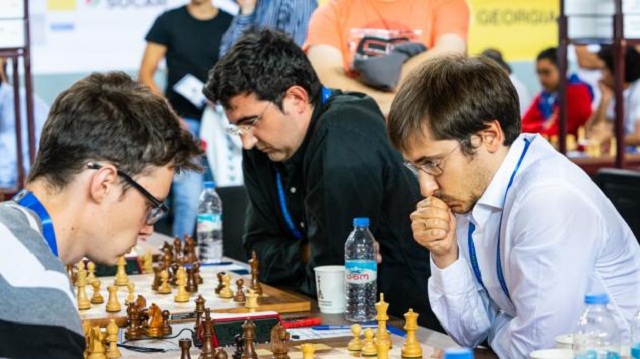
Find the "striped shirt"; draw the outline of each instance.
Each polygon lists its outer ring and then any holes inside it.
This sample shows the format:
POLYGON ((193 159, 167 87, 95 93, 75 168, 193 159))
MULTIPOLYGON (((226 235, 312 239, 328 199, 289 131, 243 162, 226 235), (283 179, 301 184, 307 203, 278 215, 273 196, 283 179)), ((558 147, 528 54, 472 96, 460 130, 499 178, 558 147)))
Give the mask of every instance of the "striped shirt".
POLYGON ((317 6, 317 0, 258 0, 254 12, 250 15, 236 15, 232 24, 223 37, 220 49, 220 57, 222 57, 241 36, 246 32, 254 28, 260 29, 265 28, 279 30, 292 36, 295 42, 301 47, 306 38, 308 23, 311 15, 317 6))
POLYGON ((0 357, 21 358, 82 358, 85 347, 85 341, 73 291, 63 263, 54 256, 41 233, 41 227, 37 216, 32 212, 12 202, 0 202, 0 357))

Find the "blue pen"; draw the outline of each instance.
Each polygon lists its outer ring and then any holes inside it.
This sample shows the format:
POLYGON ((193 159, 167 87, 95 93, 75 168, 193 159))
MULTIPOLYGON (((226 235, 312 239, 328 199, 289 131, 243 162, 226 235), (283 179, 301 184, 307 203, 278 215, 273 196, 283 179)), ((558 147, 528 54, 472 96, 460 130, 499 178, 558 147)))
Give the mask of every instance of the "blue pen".
MULTIPOLYGON (((352 325, 317 325, 317 326, 310 327, 314 330, 339 330, 350 329, 352 325)), ((392 326, 387 326, 387 331, 395 335, 402 337, 406 337, 406 333, 402 330, 392 326)), ((375 328, 379 325, 375 324, 364 323, 366 324, 361 324, 362 328, 375 328)))

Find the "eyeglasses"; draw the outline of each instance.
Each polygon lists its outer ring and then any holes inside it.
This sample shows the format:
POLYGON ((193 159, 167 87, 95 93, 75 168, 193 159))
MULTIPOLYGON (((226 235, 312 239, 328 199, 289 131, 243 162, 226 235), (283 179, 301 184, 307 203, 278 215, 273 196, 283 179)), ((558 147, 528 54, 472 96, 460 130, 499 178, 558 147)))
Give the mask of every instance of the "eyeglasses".
POLYGON ((240 125, 234 125, 232 124, 228 125, 226 130, 229 134, 237 136, 242 136, 250 134, 252 130, 255 125, 263 116, 271 104, 273 102, 268 102, 263 111, 257 116, 245 120, 241 120, 242 124, 240 125))
MULTIPOLYGON (((127 174, 117 169, 117 174, 122 178, 129 184, 137 190, 146 198, 151 202, 153 206, 147 213, 145 221, 146 225, 153 225, 168 214, 169 210, 169 207, 155 197, 150 193, 130 176, 127 174)), ((87 165, 87 168, 97 170, 103 167, 101 164, 93 162, 89 162, 87 165)))
POLYGON ((403 164, 417 176, 418 176, 420 170, 433 177, 437 177, 443 174, 444 171, 442 165, 445 159, 453 153, 460 145, 460 141, 458 143, 449 153, 442 157, 436 160, 427 160, 421 163, 415 165, 408 161, 404 161, 403 164))

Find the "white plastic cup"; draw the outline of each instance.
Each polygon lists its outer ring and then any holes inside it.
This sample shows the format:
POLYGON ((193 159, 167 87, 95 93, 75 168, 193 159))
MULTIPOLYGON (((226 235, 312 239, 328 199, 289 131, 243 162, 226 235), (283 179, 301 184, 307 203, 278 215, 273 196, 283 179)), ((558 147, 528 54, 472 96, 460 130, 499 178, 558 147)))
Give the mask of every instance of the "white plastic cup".
POLYGON ((544 349, 542 350, 537 350, 530 353, 530 359, 573 359, 573 349, 544 349))
POLYGON ((345 286, 345 270, 344 266, 334 265, 329 266, 321 266, 315 268, 316 285, 319 309, 323 313, 331 314, 344 313, 346 305, 345 286))
POLYGON ((555 337, 556 348, 561 349, 572 349, 573 345, 573 334, 564 334, 555 337))

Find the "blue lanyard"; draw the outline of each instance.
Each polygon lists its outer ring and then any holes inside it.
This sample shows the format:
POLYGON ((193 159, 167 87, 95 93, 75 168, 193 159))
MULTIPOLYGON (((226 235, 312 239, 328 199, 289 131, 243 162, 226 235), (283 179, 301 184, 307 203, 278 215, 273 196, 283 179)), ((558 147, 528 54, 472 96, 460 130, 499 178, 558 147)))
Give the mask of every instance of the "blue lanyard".
MULTIPOLYGON (((280 205, 283 216, 291 232, 297 240, 301 240, 303 237, 300 231, 296 227, 288 210, 286 204, 286 200, 281 175, 279 171, 276 171, 276 181, 279 200, 280 205)), ((321 104, 325 105, 332 95, 332 91, 326 87, 322 86, 321 91, 321 104)))
MULTIPOLYGON (((497 254, 496 258, 497 274, 500 285, 504 293, 510 301, 511 299, 504 277, 501 260, 501 224, 503 219, 504 209, 502 209, 498 229, 497 254)), ((468 238, 469 254, 474 273, 478 282, 482 285, 485 290, 489 294, 482 280, 481 272, 478 263, 474 243, 472 237, 472 235, 475 229, 475 225, 469 222, 468 238)), ((514 179, 527 152, 531 143, 528 139, 524 138, 525 146, 515 168, 512 173, 506 189, 503 200, 503 207, 504 205, 508 192, 513 183, 514 179)))
POLYGON ((284 187, 282 183, 281 175, 279 171, 276 171, 276 178, 278 194, 281 209, 285 220, 290 230, 296 239, 299 240, 303 238, 301 233, 295 226, 286 205, 286 201, 284 191, 284 187))
POLYGON ((53 254, 58 258, 58 252, 55 232, 51 218, 46 209, 33 193, 25 189, 16 194, 13 199, 18 204, 35 212, 38 216, 41 222, 44 238, 53 254))

